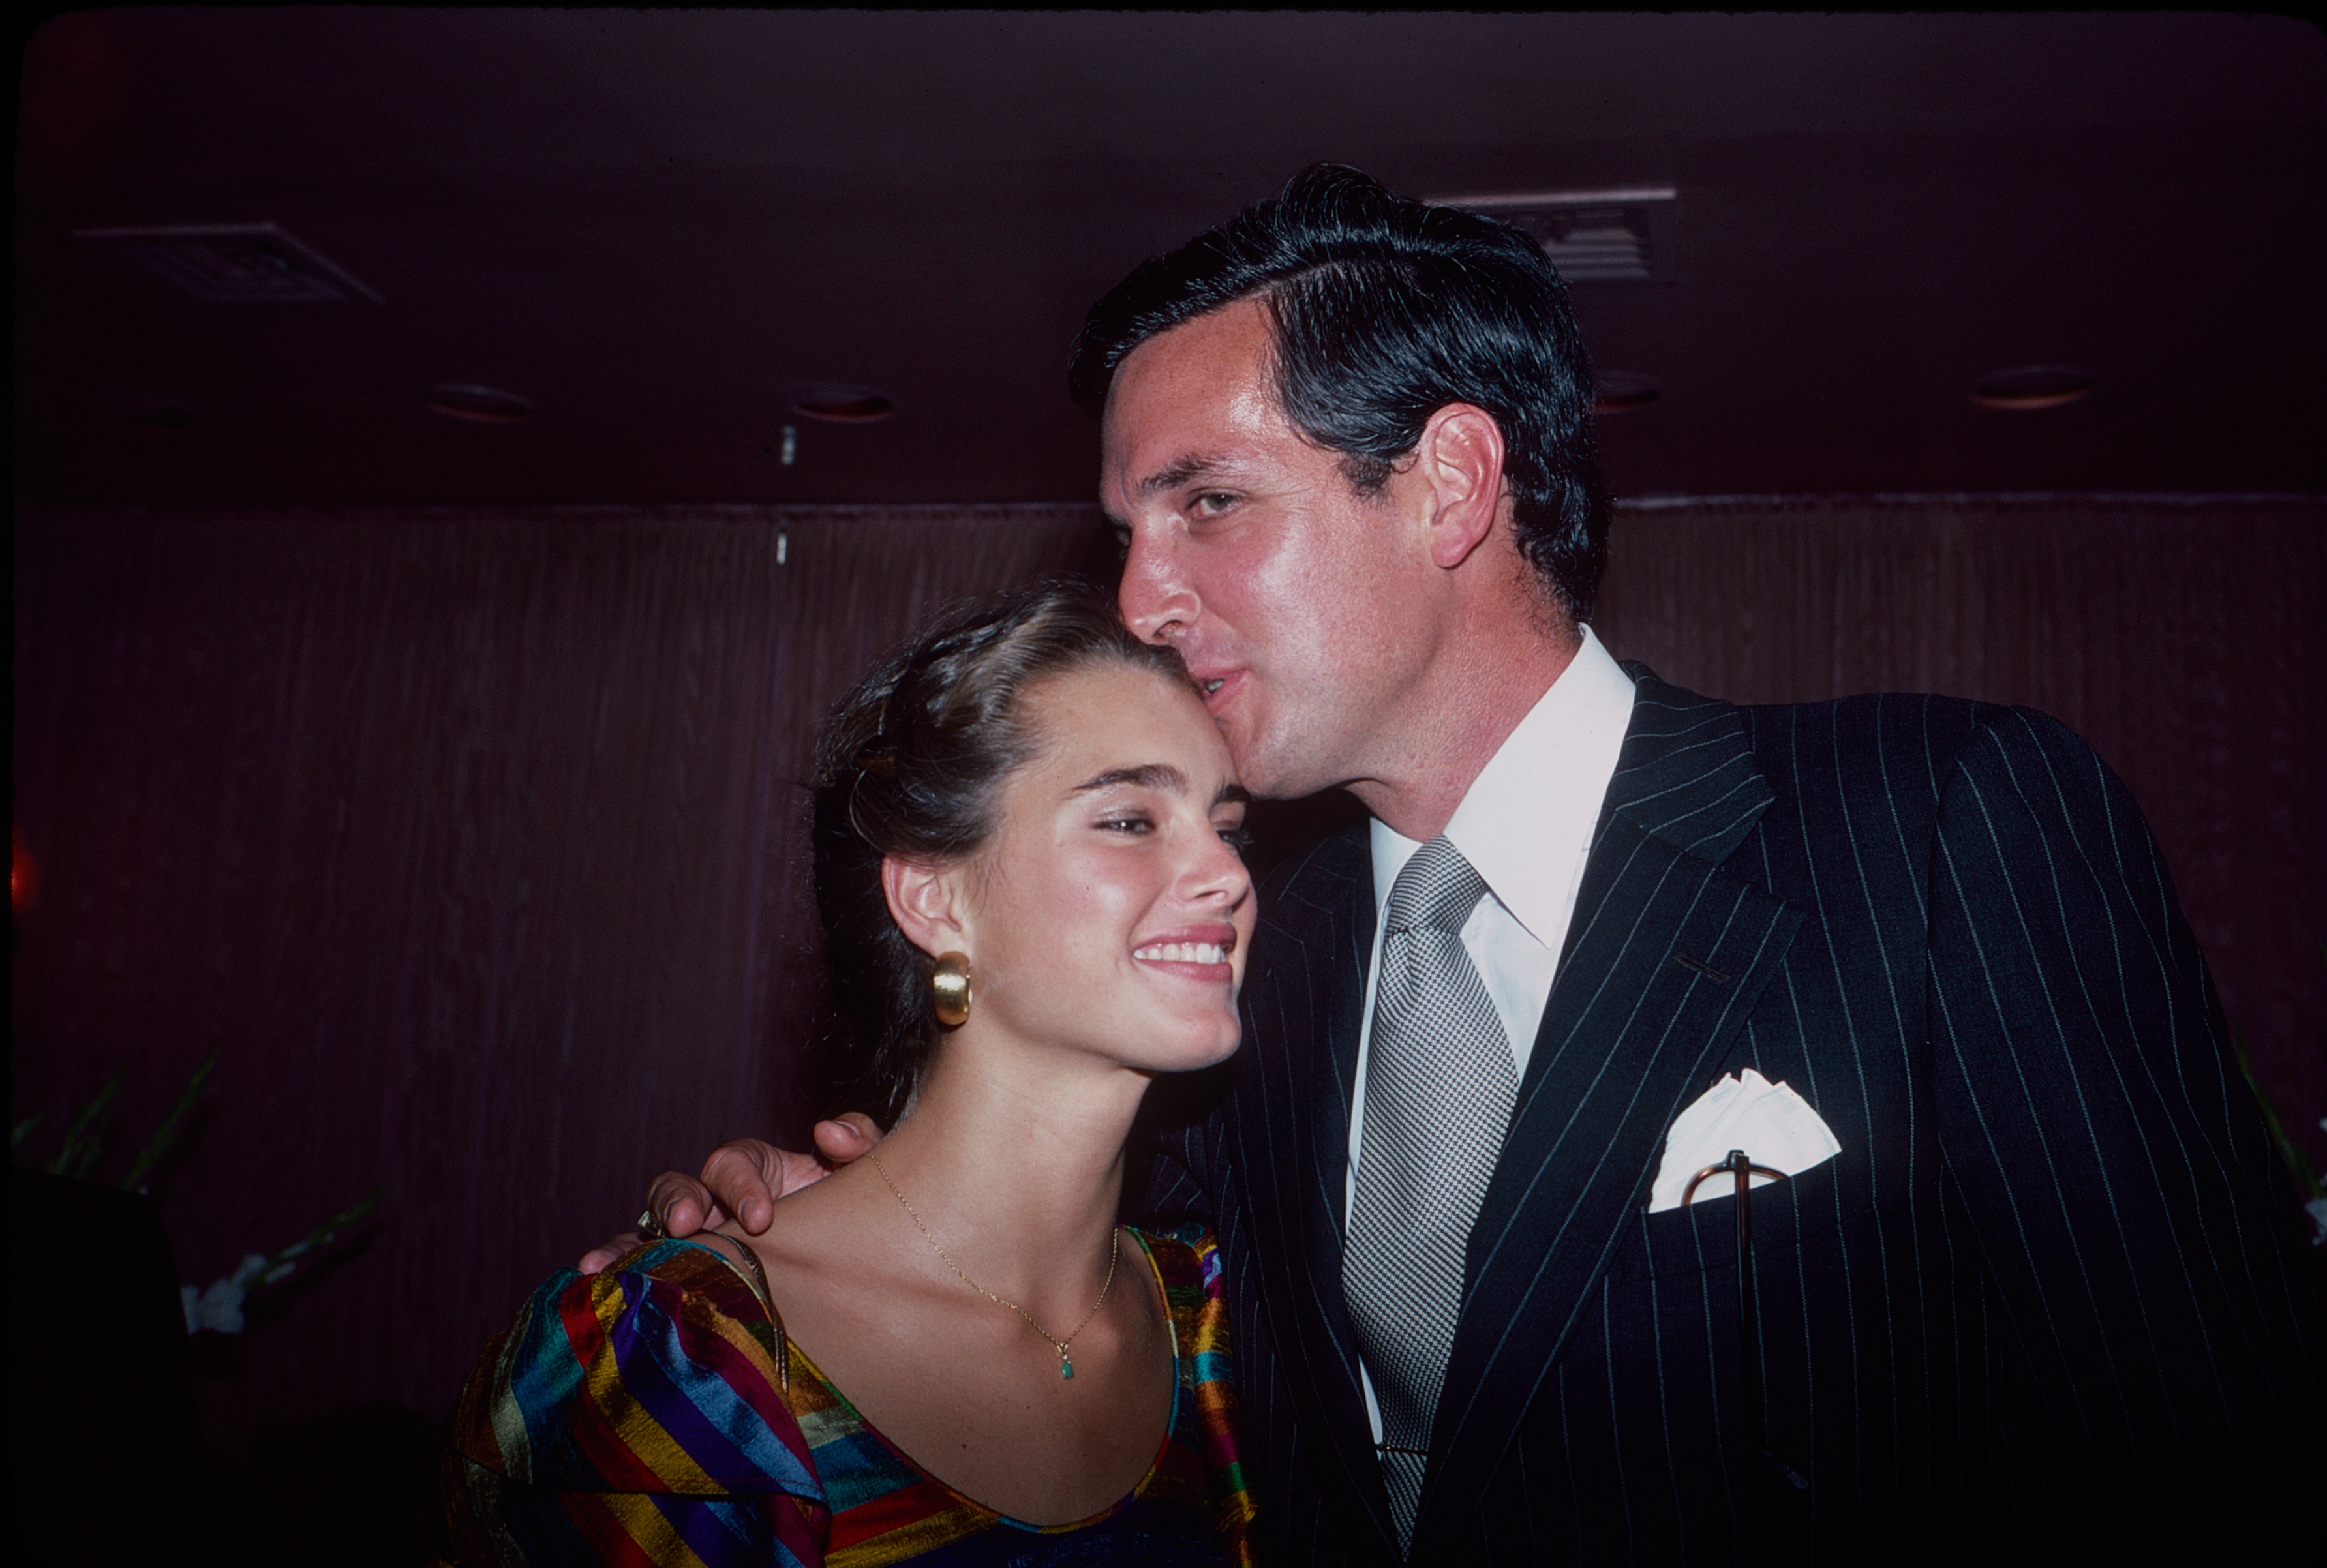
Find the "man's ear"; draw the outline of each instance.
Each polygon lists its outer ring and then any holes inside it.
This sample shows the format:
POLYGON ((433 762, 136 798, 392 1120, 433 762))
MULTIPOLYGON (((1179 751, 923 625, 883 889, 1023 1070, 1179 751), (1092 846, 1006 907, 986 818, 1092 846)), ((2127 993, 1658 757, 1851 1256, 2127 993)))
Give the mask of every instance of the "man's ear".
POLYGON ((1457 403, 1442 406, 1430 416, 1416 444, 1414 473, 1429 486, 1433 503, 1428 546, 1433 563, 1445 570, 1459 566, 1493 533, 1502 508, 1505 446, 1500 426, 1491 415, 1472 404, 1457 403))
POLYGON ((962 868, 918 863, 890 855, 882 862, 882 882, 888 910, 902 933, 915 946, 933 957, 967 948, 962 868))

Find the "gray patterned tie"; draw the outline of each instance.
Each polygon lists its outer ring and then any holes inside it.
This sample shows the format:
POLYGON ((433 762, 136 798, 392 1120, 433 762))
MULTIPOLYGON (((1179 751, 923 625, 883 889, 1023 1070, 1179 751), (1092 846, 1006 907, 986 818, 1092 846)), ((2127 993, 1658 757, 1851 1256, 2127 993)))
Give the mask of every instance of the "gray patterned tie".
POLYGON ((1383 1471, 1403 1549, 1410 1547, 1430 1433, 1458 1318, 1467 1244, 1503 1142, 1516 1098, 1516 1070, 1509 1036, 1458 934, 1487 888, 1478 873, 1446 837, 1428 841, 1401 869, 1388 898, 1366 1079, 1363 1132, 1344 1265, 1345 1300, 1383 1417, 1383 1471))

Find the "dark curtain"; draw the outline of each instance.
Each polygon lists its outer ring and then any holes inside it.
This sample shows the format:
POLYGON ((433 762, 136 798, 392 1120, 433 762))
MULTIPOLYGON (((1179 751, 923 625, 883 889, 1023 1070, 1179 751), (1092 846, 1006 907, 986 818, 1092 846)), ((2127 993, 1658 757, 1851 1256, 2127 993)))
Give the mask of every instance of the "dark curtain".
MULTIPOLYGON (((120 1069, 114 1174, 206 1054, 220 1063, 195 1140, 158 1190, 185 1280, 204 1283, 378 1186, 383 1218, 366 1243, 252 1324, 234 1378, 202 1383, 214 1441, 365 1399, 441 1414, 481 1344, 534 1281, 636 1213, 647 1176, 741 1132, 800 1132, 797 1047, 814 1024, 815 972, 800 863, 805 749, 818 715, 875 655, 939 600, 1108 558, 1091 509, 1067 506, 941 509, 611 509, 200 515, 19 510, 14 576, 14 820, 42 877, 14 954, 14 1112, 45 1116, 17 1157, 45 1158, 65 1117, 120 1069)), ((2321 773, 2316 617, 2327 569, 2316 499, 2024 499, 1700 502, 1623 508, 1600 632, 1612 649, 1692 687, 1747 702, 1924 688, 2045 707, 2089 737, 2145 803, 2238 1024, 2298 1131, 2327 1113, 2322 1027, 2323 850, 2315 820, 2296 811, 2321 773)))

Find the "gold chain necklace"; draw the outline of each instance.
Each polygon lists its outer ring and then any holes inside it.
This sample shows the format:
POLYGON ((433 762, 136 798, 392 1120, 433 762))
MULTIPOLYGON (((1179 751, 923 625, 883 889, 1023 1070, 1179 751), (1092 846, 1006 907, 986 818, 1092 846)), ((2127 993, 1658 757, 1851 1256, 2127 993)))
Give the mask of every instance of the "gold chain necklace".
POLYGON ((1117 1271, 1120 1250, 1120 1226, 1111 1229, 1110 1266, 1098 1300, 1081 1321, 1064 1339, 1052 1334, 1019 1304, 1001 1297, 971 1279, 954 1261, 931 1233, 876 1154, 868 1150, 867 1156, 929 1245, 961 1282, 996 1304, 1008 1308, 1025 1321, 1038 1334, 1055 1348, 1060 1357, 1060 1377, 1070 1380, 1076 1374, 1070 1354, 1070 1342, 1089 1325, 1106 1301, 1117 1271))

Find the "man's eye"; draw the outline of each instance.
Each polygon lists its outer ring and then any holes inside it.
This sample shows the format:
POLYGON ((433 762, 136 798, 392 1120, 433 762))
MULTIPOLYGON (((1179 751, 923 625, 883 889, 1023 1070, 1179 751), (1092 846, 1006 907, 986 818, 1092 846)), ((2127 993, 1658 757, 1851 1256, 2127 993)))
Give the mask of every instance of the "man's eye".
POLYGON ((1199 516, 1214 516, 1228 509, 1233 506, 1237 498, 1230 492, 1202 492, 1192 499, 1191 509, 1199 516))

